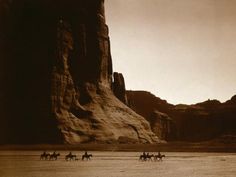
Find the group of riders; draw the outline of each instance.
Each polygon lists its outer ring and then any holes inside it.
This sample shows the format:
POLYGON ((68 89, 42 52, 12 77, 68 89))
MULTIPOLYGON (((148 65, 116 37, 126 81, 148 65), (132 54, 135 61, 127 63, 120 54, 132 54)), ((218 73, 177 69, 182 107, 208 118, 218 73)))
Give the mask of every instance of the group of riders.
POLYGON ((148 151, 147 153, 145 152, 144 151, 142 155, 141 153, 139 160, 146 161, 152 160, 157 161, 162 161, 162 158, 166 156, 162 154, 161 154, 159 150, 157 155, 151 154, 150 155, 148 151))
MULTIPOLYGON (((69 154, 65 156, 65 159, 66 161, 71 160, 78 160, 77 156, 72 154, 71 151, 69 154)), ((86 150, 85 152, 82 156, 82 160, 86 160, 84 159, 89 160, 90 160, 92 156, 92 154, 88 154, 86 150)))
POLYGON ((52 153, 46 153, 46 152, 45 150, 43 154, 41 154, 40 159, 43 160, 57 160, 58 156, 60 156, 60 153, 56 153, 55 151, 52 153))
MULTIPOLYGON (((58 156, 60 156, 60 153, 56 153, 55 151, 52 153, 47 153, 45 150, 40 156, 40 160, 57 160, 58 156)), ((69 154, 66 155, 65 158, 66 161, 71 160, 69 161, 74 160, 79 160, 77 156, 78 155, 72 154, 70 151, 69 154)), ((86 150, 85 152, 82 156, 82 160, 90 160, 92 156, 92 154, 88 154, 86 150)))
MULTIPOLYGON (((152 160, 157 161, 162 161, 162 158, 166 156, 162 154, 161 155, 160 150, 157 155, 151 154, 148 153, 150 152, 144 152, 140 155, 139 160, 146 161, 152 160)), ((60 153, 56 153, 55 151, 52 153, 48 153, 45 151, 41 154, 40 159, 43 160, 57 160, 58 156, 60 156, 60 153)), ((73 154, 70 152, 68 152, 70 153, 65 156, 65 160, 68 161, 75 160, 75 161, 79 160, 77 156, 78 155, 73 154)), ((90 160, 92 156, 92 154, 88 154, 86 150, 85 152, 82 156, 82 160, 90 160)))

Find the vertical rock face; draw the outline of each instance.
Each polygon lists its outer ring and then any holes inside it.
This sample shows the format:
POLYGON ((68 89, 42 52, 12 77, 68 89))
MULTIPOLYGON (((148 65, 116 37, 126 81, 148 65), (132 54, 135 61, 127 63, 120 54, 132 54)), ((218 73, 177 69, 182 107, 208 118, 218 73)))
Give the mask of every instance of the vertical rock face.
POLYGON ((123 75, 120 73, 114 72, 113 77, 114 75, 113 90, 113 91, 116 97, 125 104, 128 105, 127 97, 126 92, 125 83, 123 75))
POLYGON ((3 96, 0 102, 4 106, 0 108, 1 116, 1 127, 3 138, 0 142, 11 143, 35 143, 44 141, 45 142, 57 143, 61 141, 61 136, 56 123, 56 119, 50 119, 51 115, 50 91, 52 58, 54 57, 55 45, 55 24, 53 18, 43 5, 38 6, 38 1, 14 0, 0 0, 0 57, 1 67, 5 69, 0 71, 1 84, 2 86, 0 91, 3 96))
MULTIPOLYGON (((5 83, 1 88, 1 121, 5 124, 1 129, 2 133, 1 142, 6 143, 66 143, 73 144, 87 142, 146 142, 150 143, 159 141, 151 130, 149 123, 142 117, 137 114, 116 98, 112 91, 112 63, 110 51, 110 42, 108 34, 108 28, 105 23, 104 6, 104 0, 37 0, 33 1, 29 0, 11 0, 13 1, 2 0, 0 4, 0 9, 4 9, 0 15, 0 47, 1 63, 4 69, 0 74, 1 83, 5 83), (3 127, 9 127, 4 130, 3 127)), ((124 87, 121 82, 120 86, 124 87)))
POLYGON ((151 127, 154 133, 161 139, 166 140, 170 140, 174 138, 175 137, 174 128, 174 123, 173 121, 167 114, 159 112, 160 111, 154 111, 150 114, 149 119, 149 121, 151 125, 151 127))

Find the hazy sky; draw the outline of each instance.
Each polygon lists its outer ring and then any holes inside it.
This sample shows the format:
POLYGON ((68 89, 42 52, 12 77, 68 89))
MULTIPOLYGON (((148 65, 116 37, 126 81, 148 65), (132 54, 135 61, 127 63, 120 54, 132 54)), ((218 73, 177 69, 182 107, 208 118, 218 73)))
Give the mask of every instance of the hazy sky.
POLYGON ((144 90, 149 91, 171 103, 194 103, 211 99, 218 99, 221 101, 226 101, 236 94, 236 0, 105 0, 106 12, 106 19, 110 29, 111 47, 114 71, 120 72, 124 74, 127 89, 136 90, 144 90))

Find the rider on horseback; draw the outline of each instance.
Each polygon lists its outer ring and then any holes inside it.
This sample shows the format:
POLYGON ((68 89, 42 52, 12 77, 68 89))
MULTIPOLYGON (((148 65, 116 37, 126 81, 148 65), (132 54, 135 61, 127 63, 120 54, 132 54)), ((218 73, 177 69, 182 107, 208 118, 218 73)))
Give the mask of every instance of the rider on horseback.
POLYGON ((86 150, 84 155, 87 156, 88 156, 88 154, 86 150))
POLYGON ((86 150, 83 156, 82 155, 82 160, 86 159, 89 160, 90 160, 90 157, 92 157, 92 154, 88 154, 86 150))

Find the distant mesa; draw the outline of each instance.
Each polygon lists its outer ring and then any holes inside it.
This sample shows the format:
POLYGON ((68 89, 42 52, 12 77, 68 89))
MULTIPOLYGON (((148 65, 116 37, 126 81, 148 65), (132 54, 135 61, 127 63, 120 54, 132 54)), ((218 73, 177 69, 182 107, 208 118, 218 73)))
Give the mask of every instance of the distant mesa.
POLYGON ((172 105, 148 92, 144 91, 127 91, 128 102, 130 103, 130 107, 138 113, 146 118, 149 122, 151 126, 153 131, 162 139, 173 141, 203 141, 215 139, 220 137, 225 136, 235 137, 236 133, 235 124, 236 126, 236 96, 234 96, 229 100, 224 103, 221 103, 217 100, 208 100, 204 102, 193 105, 186 105, 182 104, 178 105, 172 105))

